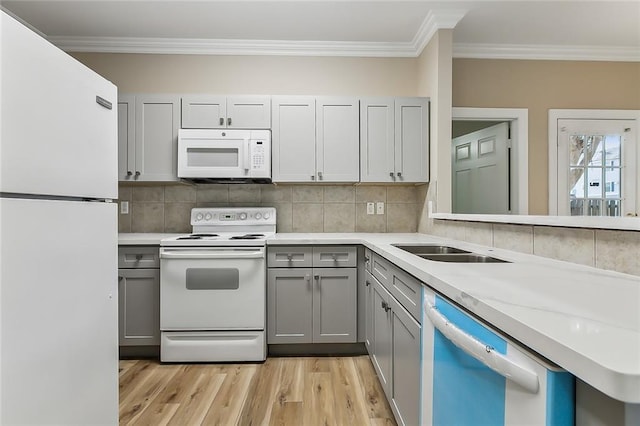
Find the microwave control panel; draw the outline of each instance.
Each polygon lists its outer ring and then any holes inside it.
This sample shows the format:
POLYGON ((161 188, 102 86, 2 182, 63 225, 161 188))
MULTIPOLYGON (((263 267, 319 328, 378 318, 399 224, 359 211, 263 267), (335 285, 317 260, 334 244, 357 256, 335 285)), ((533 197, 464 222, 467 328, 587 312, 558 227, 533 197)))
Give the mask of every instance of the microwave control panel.
POLYGON ((264 140, 251 140, 251 166, 252 170, 265 170, 267 166, 266 162, 267 152, 266 154, 267 145, 264 140))

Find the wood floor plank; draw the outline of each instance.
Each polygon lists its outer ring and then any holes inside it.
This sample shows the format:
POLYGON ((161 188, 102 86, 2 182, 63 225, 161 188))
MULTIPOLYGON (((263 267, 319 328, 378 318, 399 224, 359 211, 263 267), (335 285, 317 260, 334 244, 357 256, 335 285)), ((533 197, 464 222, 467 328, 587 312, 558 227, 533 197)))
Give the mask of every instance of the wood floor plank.
POLYGON ((268 425, 274 402, 277 396, 281 371, 282 363, 280 358, 269 358, 260 366, 249 387, 249 392, 247 396, 247 401, 242 410, 238 423, 245 426, 268 425))
POLYGON ((353 425, 364 425, 369 423, 369 419, 368 412, 355 364, 351 357, 339 357, 333 359, 331 366, 332 380, 335 398, 336 417, 338 424, 353 425))
POLYGON ((146 379, 146 378, 155 368, 154 363, 146 360, 141 360, 132 366, 119 377, 119 395, 120 401, 126 398, 136 385, 146 379))
POLYGON ((282 402, 276 401, 273 406, 271 417, 269 422, 269 426, 282 426, 303 425, 303 402, 282 402))
POLYGON ((225 373, 216 373, 214 369, 209 371, 201 372, 191 388, 180 402, 180 406, 175 414, 168 425, 182 426, 189 425, 201 425, 208 412, 226 377, 225 373))
POLYGON ((120 404, 120 424, 133 424, 149 406, 170 380, 178 371, 178 367, 172 366, 157 365, 153 370, 148 370, 153 373, 147 375, 131 392, 120 404))
POLYGON ((328 372, 312 372, 307 375, 305 386, 303 405, 303 420, 302 424, 306 426, 327 426, 338 425, 334 415, 334 404, 335 406, 334 396, 331 387, 331 374, 328 372))
POLYGON ((238 423, 242 408, 246 400, 252 379, 257 370, 257 366, 250 364, 245 364, 241 365, 236 365, 232 370, 228 372, 222 385, 208 411, 202 423, 208 425, 233 425, 238 423))
POLYGON ((367 356, 354 357, 354 361, 358 373, 359 381, 362 387, 363 394, 365 398, 365 402, 370 419, 382 419, 389 418, 395 424, 391 409, 387 401, 380 383, 376 376, 374 368, 370 360, 367 356))

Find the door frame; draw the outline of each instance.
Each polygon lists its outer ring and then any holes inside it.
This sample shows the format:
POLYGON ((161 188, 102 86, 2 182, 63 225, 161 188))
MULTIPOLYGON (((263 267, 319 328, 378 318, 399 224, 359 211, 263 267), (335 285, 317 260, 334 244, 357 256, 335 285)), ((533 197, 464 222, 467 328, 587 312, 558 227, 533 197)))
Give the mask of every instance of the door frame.
POLYGON ((616 110, 578 109, 549 109, 548 118, 548 158, 549 162, 548 173, 548 201, 549 209, 548 214, 558 216, 558 127, 557 123, 559 119, 614 120, 635 120, 640 126, 640 110, 616 110))
POLYGON ((476 121, 509 121, 511 125, 512 159, 516 167, 512 167, 511 172, 511 180, 512 214, 517 215, 528 215, 528 207, 528 108, 486 108, 464 107, 453 107, 451 120, 476 121))

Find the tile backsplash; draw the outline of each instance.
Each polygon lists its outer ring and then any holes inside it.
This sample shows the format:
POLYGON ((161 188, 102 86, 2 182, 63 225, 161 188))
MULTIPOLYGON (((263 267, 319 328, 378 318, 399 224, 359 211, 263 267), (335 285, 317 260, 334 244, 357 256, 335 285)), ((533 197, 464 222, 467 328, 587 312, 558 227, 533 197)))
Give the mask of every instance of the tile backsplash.
POLYGON ((201 185, 171 184, 128 185, 119 186, 119 202, 129 201, 129 214, 119 214, 119 232, 191 232, 190 212, 193 207, 228 207, 271 206, 277 209, 277 232, 416 232, 419 213, 419 192, 417 186, 371 185, 269 185, 235 184, 205 184, 201 185), (384 214, 367 215, 366 202, 384 202, 384 214))

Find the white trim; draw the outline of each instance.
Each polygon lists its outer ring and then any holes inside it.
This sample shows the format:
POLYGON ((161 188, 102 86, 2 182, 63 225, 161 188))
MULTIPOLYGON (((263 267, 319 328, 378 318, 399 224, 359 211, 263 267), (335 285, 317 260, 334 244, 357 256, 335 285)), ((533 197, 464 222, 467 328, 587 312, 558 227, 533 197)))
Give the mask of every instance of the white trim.
POLYGON ((453 43, 453 58, 512 59, 543 60, 569 60, 592 61, 613 61, 640 62, 640 48, 636 47, 606 46, 575 46, 541 45, 495 44, 467 43, 453 43))
POLYGON ((558 142, 557 122, 561 119, 582 119, 605 120, 609 119, 614 120, 636 120, 640 125, 640 110, 607 110, 585 109, 550 109, 548 113, 548 171, 549 215, 557 215, 558 213, 558 142))
POLYGON ((469 214, 430 213, 429 217, 433 219, 444 220, 451 220, 467 222, 477 222, 507 224, 542 226, 550 226, 572 228, 607 229, 616 230, 627 230, 640 231, 640 218, 632 217, 600 217, 578 216, 547 216, 495 215, 469 214))
POLYGON ((528 214, 528 109, 524 108, 482 108, 452 107, 452 120, 479 120, 502 121, 512 121, 512 139, 514 140, 513 151, 517 166, 513 178, 513 182, 515 190, 514 197, 515 195, 513 215, 524 215, 528 214))
POLYGON ((204 39, 121 37, 84 37, 56 36, 48 37, 49 41, 64 51, 72 52, 122 53, 165 54, 242 55, 305 56, 389 57, 418 57, 438 29, 453 29, 465 14, 467 10, 447 10, 438 12, 430 11, 426 16, 411 42, 370 42, 314 41, 256 40, 204 39))

